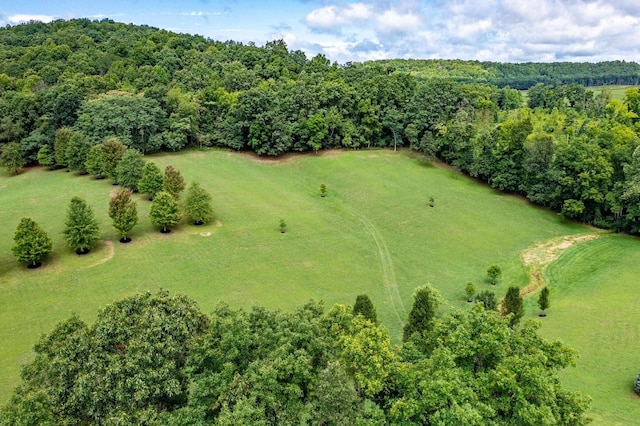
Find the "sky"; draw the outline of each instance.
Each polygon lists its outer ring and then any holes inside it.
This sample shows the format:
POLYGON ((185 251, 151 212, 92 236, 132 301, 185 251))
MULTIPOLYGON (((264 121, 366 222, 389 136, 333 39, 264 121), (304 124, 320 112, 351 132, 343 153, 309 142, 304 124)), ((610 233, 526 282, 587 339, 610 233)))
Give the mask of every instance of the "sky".
POLYGON ((350 1, 322 0, 248 1, 174 0, 115 0, 111 1, 83 0, 0 0, 0 25, 14 25, 31 20, 44 21, 87 17, 93 19, 109 18, 120 22, 142 24, 182 33, 198 34, 220 41, 231 40, 262 45, 267 41, 283 39, 291 50, 303 50, 309 58, 321 53, 337 63, 393 58, 438 59, 461 59, 508 62, 546 62, 559 61, 592 62, 608 60, 640 61, 640 0, 396 0, 370 0, 350 1))

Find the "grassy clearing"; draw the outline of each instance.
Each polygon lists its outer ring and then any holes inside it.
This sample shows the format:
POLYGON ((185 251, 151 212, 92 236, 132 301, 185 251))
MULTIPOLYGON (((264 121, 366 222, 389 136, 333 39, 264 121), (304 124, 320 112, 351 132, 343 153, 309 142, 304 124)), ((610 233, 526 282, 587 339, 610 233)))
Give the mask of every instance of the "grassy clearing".
MULTIPOLYGON (((38 336, 74 311, 90 322, 100 307, 135 291, 164 289, 185 293, 196 299, 205 313, 221 300, 240 307, 259 303, 271 308, 291 309, 311 298, 324 300, 326 305, 354 302, 357 294, 368 293, 377 309, 379 317, 397 342, 416 287, 430 281, 453 306, 467 306, 463 286, 473 280, 479 290, 492 289, 501 297, 509 285, 525 286, 530 280, 521 256, 525 249, 560 236, 588 234, 593 230, 563 221, 558 215, 531 206, 521 199, 495 191, 446 168, 430 166, 409 152, 369 151, 297 156, 276 161, 220 151, 191 152, 150 156, 160 167, 170 163, 180 169, 188 182, 196 180, 212 193, 218 222, 200 228, 183 223, 168 236, 151 229, 147 216, 149 202, 138 196, 141 223, 133 232, 134 243, 120 245, 106 213, 111 183, 59 171, 31 170, 14 178, 0 177, 0 274, 0 340, 0 401, 5 401, 18 381, 19 365, 30 359, 30 350, 38 336), (92 204, 103 227, 103 241, 89 256, 79 257, 64 246, 61 232, 69 199, 76 194, 92 204), (39 270, 29 271, 15 261, 10 252, 13 233, 21 216, 30 216, 41 224, 54 239, 54 256, 39 270), (504 271, 498 286, 485 283, 487 267, 496 262, 504 271), (327 198, 321 198, 318 189, 323 182, 328 188, 327 198), (288 224, 286 235, 279 232, 280 218, 288 224), (429 207, 429 198, 434 197, 435 207, 429 207)), ((548 325, 562 309, 559 290, 554 291, 548 325)), ((530 302, 529 313, 535 316, 536 310, 530 302)))
POLYGON ((618 235, 609 235, 571 247, 558 260, 547 268, 546 274, 550 282, 552 307, 548 311, 549 316, 543 320, 543 332, 546 336, 557 338, 579 351, 581 355, 576 368, 563 372, 563 378, 568 386, 582 390, 593 398, 591 414, 596 425, 625 425, 636 424, 640 411, 640 401, 633 391, 633 383, 640 364, 638 349, 640 342, 640 314, 637 297, 638 279, 637 270, 640 260, 640 243, 639 239, 618 235))
POLYGON ((624 98, 626 90, 635 86, 631 86, 617 85, 615 86, 596 86, 590 87, 587 89, 593 91, 595 95, 601 95, 604 90, 609 91, 612 100, 621 100, 624 98))

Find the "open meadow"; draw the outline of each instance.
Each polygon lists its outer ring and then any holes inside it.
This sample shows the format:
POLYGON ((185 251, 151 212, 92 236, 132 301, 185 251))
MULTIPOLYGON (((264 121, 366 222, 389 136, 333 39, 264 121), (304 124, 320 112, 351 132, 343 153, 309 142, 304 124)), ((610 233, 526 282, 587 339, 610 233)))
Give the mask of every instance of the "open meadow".
MULTIPOLYGON (((169 235, 153 229, 148 218, 149 200, 136 194, 141 223, 131 232, 132 244, 120 244, 107 214, 111 182, 59 170, 29 169, 15 177, 0 174, 0 339, 0 403, 6 402, 13 387, 18 384, 20 365, 31 359, 31 348, 39 336, 74 311, 90 322, 102 306, 134 292, 163 289, 184 293, 197 300, 204 313, 222 300, 235 307, 259 304, 288 311, 310 299, 323 300, 326 307, 336 303, 353 304, 357 295, 367 292, 395 342, 399 342, 403 323, 411 307, 413 289, 430 281, 450 304, 443 309, 467 308, 464 284, 472 280, 478 290, 493 290, 501 298, 509 285, 526 286, 530 281, 530 271, 538 268, 551 285, 551 305, 541 331, 546 337, 559 339, 582 353, 576 367, 562 373, 568 385, 591 396, 594 424, 632 424, 640 414, 640 403, 631 389, 640 359, 635 349, 640 345, 640 310, 633 304, 640 256, 640 239, 608 234, 563 220, 559 215, 533 206, 520 198, 498 192, 443 166, 429 164, 411 151, 327 152, 269 160, 243 154, 212 150, 146 156, 161 167, 171 164, 181 171, 188 184, 197 180, 212 196, 217 222, 199 228, 184 221, 169 235), (79 256, 64 245, 62 232, 69 200, 79 195, 92 206, 102 227, 102 239, 89 255, 79 256), (10 251, 17 222, 24 216, 34 218, 54 240, 54 254, 36 271, 16 262, 10 251), (504 273, 496 287, 486 282, 486 270, 491 263, 500 265, 504 273), (281 218, 288 224, 286 234, 278 232, 281 218), (328 197, 320 198, 320 184, 327 185, 328 197)), ((536 317, 535 291, 527 300, 527 317, 536 317)))

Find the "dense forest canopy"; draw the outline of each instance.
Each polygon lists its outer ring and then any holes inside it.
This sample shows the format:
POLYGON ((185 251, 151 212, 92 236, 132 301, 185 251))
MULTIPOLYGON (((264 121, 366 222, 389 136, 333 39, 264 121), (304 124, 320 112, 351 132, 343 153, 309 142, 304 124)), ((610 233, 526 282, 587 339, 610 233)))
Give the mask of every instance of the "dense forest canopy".
MULTIPOLYGON (((638 83, 639 64, 629 62, 525 64, 484 63, 471 61, 425 61, 393 60, 333 65, 322 54, 308 59, 302 51, 289 51, 283 41, 277 40, 260 47, 228 41, 224 42, 142 26, 80 19, 46 24, 34 22, 0 29, 0 146, 17 146, 27 164, 35 164, 42 146, 54 152, 57 131, 68 128, 94 145, 112 137, 143 153, 192 147, 221 147, 270 155, 335 148, 351 149, 407 146, 442 160, 499 189, 523 195, 535 203, 552 208, 566 217, 625 232, 640 233, 640 95, 636 87, 628 90, 623 100, 611 100, 606 91, 596 96, 584 84, 638 83), (518 88, 528 88, 526 101, 518 88)), ((84 158, 63 159, 56 164, 82 170, 84 158)))

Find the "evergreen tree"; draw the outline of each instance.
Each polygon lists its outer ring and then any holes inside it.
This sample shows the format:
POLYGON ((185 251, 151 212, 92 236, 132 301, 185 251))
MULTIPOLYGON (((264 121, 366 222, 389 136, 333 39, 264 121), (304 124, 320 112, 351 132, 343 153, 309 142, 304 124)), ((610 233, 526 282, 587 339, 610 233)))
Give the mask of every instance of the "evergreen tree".
POLYGON ((414 333, 421 334, 426 331, 430 331, 434 320, 437 308, 441 302, 441 298, 438 291, 429 284, 418 288, 414 294, 414 302, 408 320, 403 329, 403 342, 408 341, 414 333))
POLYGON ((196 182, 192 182, 187 191, 185 202, 185 215, 196 225, 201 225, 210 222, 213 218, 213 210, 211 204, 212 197, 196 182))
POLYGON ((162 174, 160 170, 154 162, 149 162, 144 165, 142 176, 139 182, 138 187, 140 193, 149 194, 149 200, 153 200, 153 199, 158 192, 162 191, 163 185, 163 178, 162 174))
POLYGON ((175 169, 172 165, 168 165, 165 169, 164 177, 163 182, 163 191, 167 192, 172 195, 175 199, 179 199, 180 193, 184 190, 186 185, 184 179, 181 174, 179 170, 175 169))
POLYGON ((52 167, 55 165, 55 161, 54 154, 48 144, 44 144, 39 150, 37 156, 38 164, 43 167, 52 167))
POLYGON ((29 218, 22 218, 17 227, 14 237, 14 244, 12 248, 13 253, 20 262, 28 262, 30 268, 35 268, 39 266, 42 259, 52 251, 52 241, 45 231, 34 221, 29 218))
POLYGON ((509 287, 505 297, 503 300, 502 305, 503 315, 513 314, 510 320, 510 325, 513 326, 517 325, 524 314, 523 298, 520 294, 520 290, 519 287, 509 287))
POLYGON ((65 128, 61 128, 56 131, 55 139, 54 144, 55 162, 58 167, 64 167, 68 166, 66 154, 67 146, 71 137, 73 133, 72 129, 65 128))
POLYGON ((25 162, 21 153, 19 145, 15 142, 12 142, 5 145, 2 149, 0 156, 0 166, 4 167, 11 173, 17 175, 20 169, 24 166, 25 162))
POLYGON ((85 173, 87 169, 85 164, 87 159, 88 153, 91 148, 90 142, 88 140, 81 132, 73 131, 67 143, 65 156, 69 169, 83 173, 85 173))
POLYGON ((353 316, 361 315, 373 323, 377 325, 377 314, 375 308, 372 303, 370 299, 367 294, 363 294, 357 296, 353 309, 353 316))
POLYGON ((88 173, 94 176, 98 179, 103 179, 107 174, 105 167, 104 158, 104 147, 101 143, 93 146, 89 149, 85 163, 85 168, 88 173))
POLYGON ((113 225, 118 231, 121 236, 120 242, 127 243, 131 241, 131 239, 128 235, 131 230, 138 222, 137 205, 131 198, 132 191, 125 189, 118 192, 115 196, 111 198, 109 205, 109 215, 113 222, 113 225))
POLYGON ((549 300, 549 291, 548 287, 544 287, 540 293, 538 300, 538 305, 541 311, 542 312, 538 316, 545 317, 546 315, 546 309, 548 309, 550 305, 549 300))
POLYGON ((496 310, 498 305, 497 297, 496 297, 495 293, 491 291, 486 290, 481 292, 476 296, 475 301, 481 303, 485 310, 496 310))
POLYGON ((142 177, 143 171, 145 164, 142 154, 138 150, 132 149, 127 149, 121 159, 116 168, 117 181, 122 186, 129 189, 134 192, 138 192, 139 183, 142 177))
POLYGON ((116 169, 126 150, 126 146, 117 138, 111 138, 101 143, 103 146, 103 167, 106 175, 117 182, 117 178, 116 169))
POLYGON ((66 226, 63 233, 70 248, 75 249, 77 254, 81 255, 89 252, 91 247, 98 239, 100 235, 98 222, 92 209, 82 198, 76 196, 72 198, 67 215, 66 226))
POLYGON ((169 227, 173 226, 179 222, 180 218, 180 213, 177 201, 172 195, 165 191, 160 191, 155 197, 150 208, 150 219, 153 225, 160 228, 162 233, 167 233, 171 232, 169 227))

